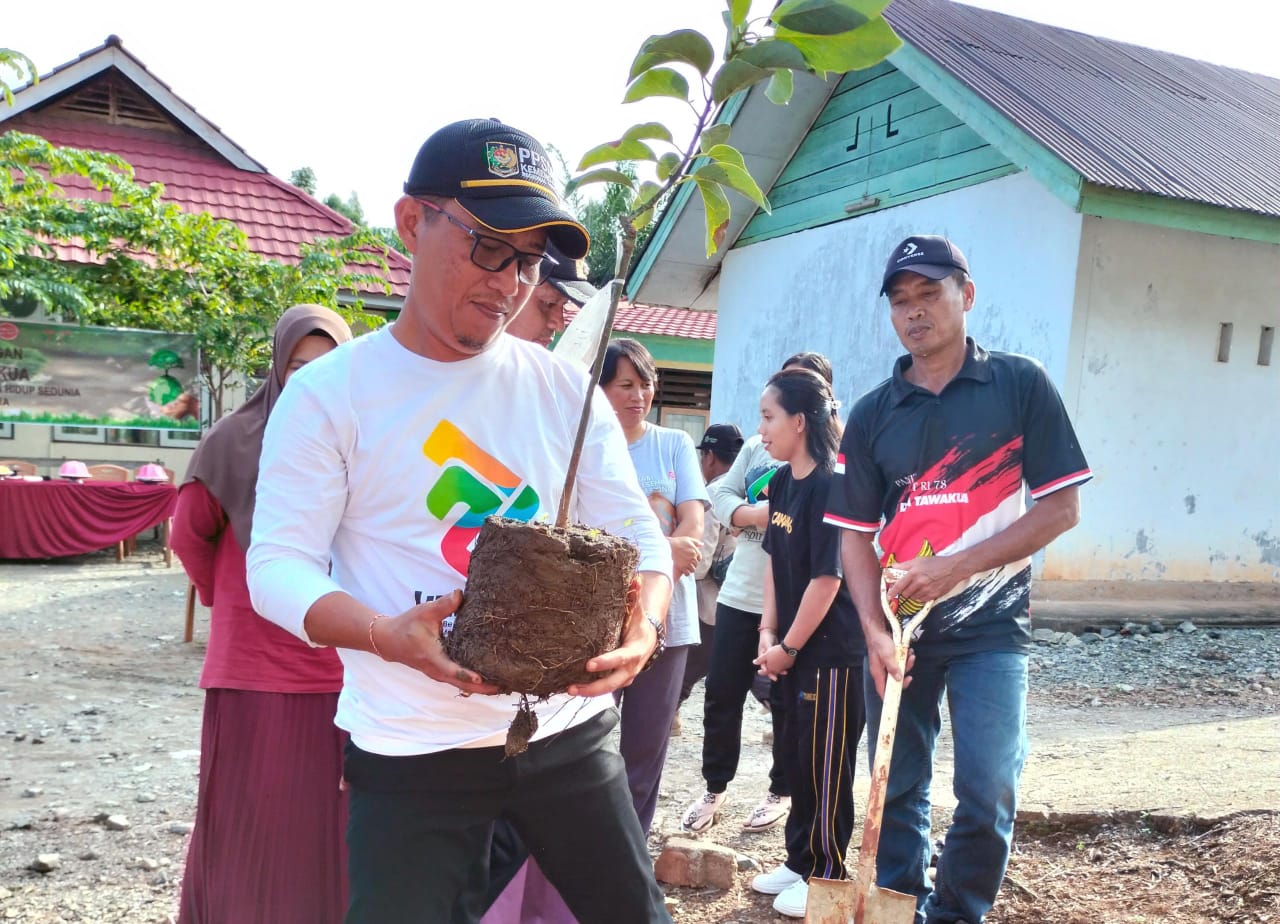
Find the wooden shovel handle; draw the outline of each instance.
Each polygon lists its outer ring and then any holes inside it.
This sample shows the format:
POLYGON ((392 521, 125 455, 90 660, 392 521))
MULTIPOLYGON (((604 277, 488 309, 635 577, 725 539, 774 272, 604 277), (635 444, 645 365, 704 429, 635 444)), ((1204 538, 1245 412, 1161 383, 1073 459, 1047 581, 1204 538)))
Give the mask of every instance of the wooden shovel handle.
MULTIPOLYGON (((876 862, 892 755, 902 691, 902 681, 888 673, 886 680, 870 783, 870 791, 864 818, 864 827, 856 875, 860 897, 876 882, 876 862)), ((900 671, 905 671, 909 642, 908 638, 895 647, 895 656, 900 671)))
MULTIPOLYGON (((864 827, 856 874, 855 921, 862 921, 868 894, 876 882, 876 862, 883 819, 883 813, 901 698, 903 681, 887 673, 885 684, 867 805, 864 817, 864 827)), ((905 674, 912 633, 925 620, 934 602, 928 601, 904 627, 897 617, 896 606, 887 598, 886 575, 881 575, 881 599, 885 617, 889 624, 895 645, 895 659, 900 674, 905 674)))

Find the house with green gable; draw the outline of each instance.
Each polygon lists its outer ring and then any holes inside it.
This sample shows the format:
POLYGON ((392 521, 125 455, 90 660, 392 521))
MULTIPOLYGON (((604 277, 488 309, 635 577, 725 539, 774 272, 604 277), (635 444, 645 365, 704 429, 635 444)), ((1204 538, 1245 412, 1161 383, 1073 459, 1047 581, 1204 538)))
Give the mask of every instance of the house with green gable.
POLYGON ((834 362, 837 395, 847 404, 886 377, 900 349, 879 291, 885 261, 896 243, 913 232, 946 234, 967 253, 978 291, 968 330, 987 348, 1024 353, 1043 361, 1062 393, 1097 478, 1083 491, 1083 522, 1036 561, 1040 576, 1053 579, 1245 582, 1280 585, 1280 413, 1280 356, 1274 355, 1274 332, 1280 324, 1280 80, 940 0, 898 0, 885 12, 905 46, 879 66, 828 81, 800 80, 788 107, 772 106, 758 87, 731 100, 719 114, 772 203, 768 214, 737 198, 724 249, 707 259, 699 197, 681 194, 667 210, 628 282, 627 297, 645 303, 718 310, 711 417, 755 429, 760 386, 789 353, 820 350, 834 362))

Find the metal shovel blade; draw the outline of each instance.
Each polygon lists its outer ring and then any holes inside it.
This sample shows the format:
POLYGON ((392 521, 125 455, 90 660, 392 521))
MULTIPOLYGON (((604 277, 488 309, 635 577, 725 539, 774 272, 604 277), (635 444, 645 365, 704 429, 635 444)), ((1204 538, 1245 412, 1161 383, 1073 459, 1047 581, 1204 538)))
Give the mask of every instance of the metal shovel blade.
POLYGON ((885 888, 872 886, 867 893, 865 903, 860 914, 855 913, 852 919, 855 924, 914 924, 917 904, 916 897, 885 888))
POLYGON ((811 877, 808 882, 808 889, 804 922, 808 924, 847 924, 852 918, 856 901, 856 883, 851 880, 834 880, 811 877))
POLYGON ((857 893, 858 884, 856 880, 830 880, 814 877, 809 880, 804 924, 893 924, 913 924, 916 910, 916 897, 873 885, 868 891, 861 908, 858 908, 857 893))

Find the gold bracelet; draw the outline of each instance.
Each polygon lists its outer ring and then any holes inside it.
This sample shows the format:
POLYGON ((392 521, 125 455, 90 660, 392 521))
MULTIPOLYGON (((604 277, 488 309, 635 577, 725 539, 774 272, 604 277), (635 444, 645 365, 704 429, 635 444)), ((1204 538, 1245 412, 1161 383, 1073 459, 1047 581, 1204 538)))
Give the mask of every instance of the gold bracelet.
POLYGON ((371 649, 374 654, 381 659, 383 658, 374 638, 374 626, 379 619, 386 618, 384 614, 375 614, 371 619, 368 628, 368 637, 371 649))
POLYGON ((777 626, 768 626, 762 625, 757 628, 757 632, 762 632, 766 631, 773 632, 776 636, 777 630, 777 626))

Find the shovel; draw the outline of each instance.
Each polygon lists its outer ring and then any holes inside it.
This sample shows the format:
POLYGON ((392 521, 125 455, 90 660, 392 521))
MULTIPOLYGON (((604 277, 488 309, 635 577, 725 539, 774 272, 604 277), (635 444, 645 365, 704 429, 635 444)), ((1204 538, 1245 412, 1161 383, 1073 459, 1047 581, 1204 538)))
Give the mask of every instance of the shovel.
MULTIPOLYGON (((855 881, 854 924, 913 924, 916 910, 917 897, 876 886, 876 860, 903 682, 888 674, 886 680, 868 803, 864 820, 864 829, 855 881)), ((902 600, 889 601, 887 585, 904 575, 896 569, 885 569, 881 577, 881 603, 895 646, 896 663, 904 676, 912 635, 932 609, 933 601, 926 602, 913 614, 898 613, 902 600)))
MULTIPOLYGON (((876 752, 857 868, 853 880, 836 880, 810 879, 805 920, 807 924, 903 924, 914 924, 917 897, 876 886, 876 860, 903 681, 888 675, 886 679, 876 752)), ((932 609, 933 601, 926 602, 912 615, 898 613, 899 601, 889 602, 886 583, 895 581, 905 573, 894 569, 884 569, 880 590, 882 607, 891 631, 899 670, 905 672, 911 636, 932 609)))

